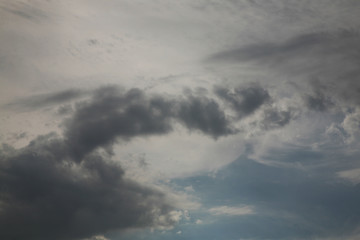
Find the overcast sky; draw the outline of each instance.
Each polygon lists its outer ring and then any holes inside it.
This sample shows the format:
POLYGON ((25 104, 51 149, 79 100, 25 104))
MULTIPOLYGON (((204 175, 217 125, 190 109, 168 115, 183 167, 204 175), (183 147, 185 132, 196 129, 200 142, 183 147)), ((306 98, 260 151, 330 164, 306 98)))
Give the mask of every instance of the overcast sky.
POLYGON ((79 1, 25 0, 1 0, 0 8, 0 238, 22 240, 210 240, 308 239, 321 240, 359 239, 360 235, 360 19, 360 1, 296 0, 138 0, 79 1))

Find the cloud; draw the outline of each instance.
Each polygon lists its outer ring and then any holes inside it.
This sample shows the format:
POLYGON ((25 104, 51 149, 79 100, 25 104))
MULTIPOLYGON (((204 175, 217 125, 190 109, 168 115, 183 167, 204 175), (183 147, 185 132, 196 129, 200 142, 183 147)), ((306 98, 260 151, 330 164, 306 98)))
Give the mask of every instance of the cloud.
POLYGON ((284 59, 291 58, 295 55, 300 55, 316 53, 319 54, 331 54, 340 49, 328 48, 337 46, 343 48, 342 44, 348 40, 353 41, 353 37, 357 37, 357 33, 350 30, 345 30, 333 34, 326 32, 322 32, 308 33, 296 36, 280 43, 276 43, 266 42, 249 45, 238 49, 234 49, 218 53, 211 56, 210 60, 217 61, 227 61, 231 62, 233 61, 237 62, 254 60, 257 61, 274 61, 274 63, 283 63, 284 59))
POLYGON ((203 221, 199 219, 197 219, 195 223, 196 224, 203 224, 203 221))
POLYGON ((307 107, 312 110, 317 111, 326 111, 331 105, 332 107, 332 102, 322 94, 320 93, 318 93, 314 95, 306 95, 305 98, 305 102, 307 107))
MULTIPOLYGON (((156 95, 148 95, 138 89, 131 89, 127 91, 112 86, 95 90, 90 99, 78 102, 72 116, 66 119, 63 125, 64 131, 62 137, 54 133, 39 136, 24 147, 17 150, 5 144, 1 149, 0 162, 0 197, 1 209, 0 214, 1 236, 5 238, 32 239, 74 239, 87 238, 111 231, 138 228, 151 227, 165 229, 171 227, 183 217, 182 211, 175 211, 175 206, 169 202, 169 198, 164 192, 147 187, 126 178, 123 168, 112 160, 112 147, 116 142, 128 141, 136 137, 162 135, 171 132, 176 121, 192 130, 197 130, 211 137, 216 137, 229 134, 231 127, 224 114, 215 100, 203 96, 197 97, 190 95, 177 99, 161 97, 156 95), (16 231, 21 225, 22 231, 16 231)), ((58 94, 37 98, 35 106, 39 106, 46 100, 56 103, 61 103, 73 97, 78 97, 77 92, 65 91, 58 94)))
POLYGON ((69 114, 73 112, 73 109, 71 105, 69 104, 65 104, 67 105, 63 105, 59 107, 58 106, 57 113, 59 115, 64 115, 69 114))
POLYGON ((218 215, 237 216, 253 214, 255 213, 252 206, 233 207, 225 206, 221 206, 217 207, 214 207, 209 209, 209 212, 214 215, 218 215))
POLYGON ((355 168, 357 169, 353 169, 341 171, 337 173, 339 177, 347 180, 355 184, 359 184, 360 182, 360 168, 355 168))
POLYGON ((179 103, 179 111, 177 116, 184 125, 191 130, 196 129, 213 136, 215 138, 235 133, 236 131, 231 128, 228 120, 226 119, 225 114, 220 108, 217 102, 211 99, 204 97, 196 97, 190 96, 187 101, 183 101, 179 103))
POLYGON ((80 90, 74 89, 70 89, 68 90, 64 90, 59 92, 36 95, 28 97, 18 99, 5 105, 5 107, 12 109, 19 110, 34 110, 45 107, 56 105, 63 103, 69 102, 69 101, 77 99, 85 95, 85 92, 80 90))
POLYGON ((360 112, 359 108, 355 108, 346 115, 341 124, 342 129, 346 132, 345 133, 344 135, 347 137, 346 139, 348 143, 357 143, 360 138, 360 127, 359 129, 360 121, 360 112))
POLYGON ((110 88, 103 88, 96 91, 92 100, 79 103, 74 115, 66 121, 63 138, 53 134, 39 136, 30 142, 26 147, 19 149, 14 149, 9 146, 4 146, 1 151, 0 160, 0 173, 1 190, 0 199, 1 207, 0 216, 1 234, 2 238, 33 239, 77 239, 105 233, 112 230, 147 227, 164 228, 170 227, 180 220, 182 213, 174 210, 174 206, 170 204, 163 192, 146 187, 125 178, 123 169, 117 164, 111 160, 111 155, 97 150, 101 147, 111 147, 117 137, 127 140, 133 137, 154 134, 164 134, 171 130, 170 118, 178 115, 171 113, 171 102, 158 97, 145 97, 142 91, 135 89, 120 93, 118 89, 110 88), (16 231, 20 226, 23 231, 16 231))
MULTIPOLYGON (((360 57, 358 53, 360 49, 358 43, 360 36, 356 30, 350 29, 339 29, 328 32, 316 32, 303 34, 299 34, 289 39, 276 42, 260 42, 229 50, 222 51, 209 57, 209 61, 218 65, 229 64, 236 64, 243 65, 248 64, 259 67, 259 71, 265 72, 269 71, 273 73, 278 72, 284 77, 288 78, 287 82, 291 82, 296 88, 292 94, 298 94, 302 95, 306 107, 312 110, 319 111, 324 111, 336 105, 340 106, 349 105, 360 105, 358 90, 360 86, 358 79, 360 75, 358 64, 360 57)), ((282 89, 281 85, 276 88, 282 89)), ((270 81, 278 82, 276 79, 270 81)))
POLYGON ((97 235, 99 236, 95 236, 90 238, 82 239, 85 240, 109 240, 109 239, 101 235, 97 235))
POLYGON ((66 124, 67 127, 65 133, 67 141, 71 149, 73 155, 80 158, 98 147, 103 147, 112 145, 119 136, 124 140, 128 140, 133 137, 167 133, 172 130, 171 119, 172 115, 171 102, 159 97, 155 97, 148 99, 140 89, 132 89, 123 93, 119 89, 113 88, 101 88, 95 94, 90 102, 85 102, 79 106, 74 115, 66 124))
POLYGON ((5 239, 77 239, 105 233, 112 230, 121 230, 131 228, 141 228, 146 227, 165 228, 170 227, 179 220, 178 213, 175 217, 174 207, 168 202, 164 193, 139 184, 124 178, 124 172, 121 167, 104 154, 94 152, 83 157, 81 161, 74 159, 67 155, 69 147, 63 139, 53 134, 40 136, 25 147, 17 150, 5 145, 0 151, 0 180, 1 184, 0 201, 0 236, 5 239))
POLYGON ((24 2, 21 3, 1 4, 0 7, 2 10, 15 15, 16 16, 24 19, 27 20, 35 22, 40 22, 41 20, 45 20, 49 18, 48 14, 44 11, 36 6, 38 4, 31 4, 24 2))
POLYGON ((270 96, 268 92, 264 89, 259 86, 254 86, 243 88, 228 89, 223 87, 217 86, 214 91, 219 98, 223 100, 231 106, 236 112, 240 118, 244 117, 251 114, 266 102, 270 100, 270 96))
POLYGON ((131 89, 127 91, 123 91, 115 87, 108 87, 97 90, 91 100, 78 105, 78 107, 72 118, 67 121, 65 135, 72 152, 78 159, 100 146, 104 147, 112 145, 115 141, 119 139, 127 141, 134 137, 166 134, 172 131, 174 122, 180 123, 190 130, 196 130, 215 138, 236 133, 230 122, 215 100, 205 97, 197 97, 190 95, 185 98, 175 99, 167 98, 159 96, 147 96, 141 89, 131 89))
POLYGON ((274 108, 268 108, 263 111, 262 118, 263 118, 259 123, 262 128, 267 130, 270 129, 283 127, 288 124, 289 124, 291 120, 295 117, 295 111, 291 109, 285 110, 281 110, 274 108))

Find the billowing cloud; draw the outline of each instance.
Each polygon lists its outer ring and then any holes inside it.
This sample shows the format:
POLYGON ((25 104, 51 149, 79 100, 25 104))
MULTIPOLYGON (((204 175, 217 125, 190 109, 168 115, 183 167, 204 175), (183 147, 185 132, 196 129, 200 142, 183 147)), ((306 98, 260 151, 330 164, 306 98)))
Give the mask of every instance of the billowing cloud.
POLYGON ((134 137, 140 136, 159 135, 168 133, 173 130, 173 122, 178 122, 184 125, 191 130, 197 130, 214 137, 224 136, 235 132, 232 128, 223 111, 214 100, 204 97, 198 97, 190 96, 179 100, 161 97, 162 96, 148 96, 142 91, 138 89, 132 89, 128 91, 122 91, 114 86, 110 88, 102 88, 96 91, 91 101, 80 104, 73 117, 66 124, 67 127, 65 133, 68 144, 71 148, 72 153, 79 158, 100 146, 104 147, 111 145, 119 138, 123 140, 129 140, 134 137))
MULTIPOLYGON (((120 165, 112 160, 111 147, 118 141, 129 141, 135 137, 167 134, 172 131, 174 123, 178 122, 191 130, 197 130, 212 137, 222 136, 231 133, 230 123, 215 100, 203 96, 197 97, 189 95, 179 99, 167 98, 148 94, 138 89, 123 90, 113 86, 97 89, 90 99, 78 102, 74 113, 64 123, 64 133, 62 137, 54 133, 39 136, 23 148, 15 149, 8 145, 2 146, 0 158, 0 181, 2 185, 0 197, 1 209, 0 214, 1 236, 6 238, 29 239, 79 239, 117 230, 148 227, 163 228, 171 227, 182 218, 163 192, 146 187, 124 177, 124 171, 120 165), (16 231, 21 225, 22 231, 16 231)), ((62 92, 51 96, 47 96, 35 102, 33 107, 42 106, 47 98, 60 103, 74 96, 73 92, 62 92)))
POLYGON ((53 134, 40 136, 24 148, 17 150, 7 146, 2 146, 0 158, 0 180, 1 184, 0 201, 0 236, 5 239, 78 239, 113 231, 131 228, 154 227, 170 227, 177 222, 172 216, 174 208, 167 200, 163 193, 157 190, 142 186, 130 180, 124 179, 124 172, 120 166, 103 154, 94 152, 82 157, 81 161, 75 161, 71 156, 67 155, 69 148, 64 139, 53 134))
MULTIPOLYGON (((63 136, 59 136, 54 133, 39 136, 22 149, 15 149, 5 144, 1 151, 1 207, 0 218, 3 236, 8 238, 13 237, 21 239, 31 234, 34 239, 76 239, 94 236, 111 231, 132 228, 153 227, 163 228, 170 227, 180 220, 174 206, 163 192, 146 187, 124 177, 124 171, 120 165, 112 160, 112 148, 115 143, 127 142, 137 137, 169 134, 177 123, 187 128, 215 138, 236 133, 233 123, 225 113, 216 100, 201 94, 196 96, 191 93, 178 98, 174 97, 149 94, 139 89, 125 90, 114 86, 97 89, 88 99, 77 102, 73 114, 65 120, 63 136), (21 225, 27 225, 20 233, 14 230, 21 225)), ((269 99, 269 95, 263 88, 251 88, 237 89, 234 94, 225 88, 221 88, 226 95, 219 95, 238 114, 251 114, 269 99)), ((47 100, 59 104, 78 96, 78 92, 66 91, 40 98, 32 103, 33 107, 43 107, 47 100)), ((250 214, 254 211, 248 207, 223 207, 209 209, 211 213, 217 215, 223 214, 228 215, 250 214)), ((278 117, 264 118, 280 126, 286 124, 287 119, 281 119, 282 115, 278 117)))
POLYGON ((214 136, 215 138, 221 136, 235 133, 235 130, 232 130, 223 110, 221 110, 217 102, 211 99, 204 97, 195 97, 191 96, 187 101, 180 102, 179 111, 177 115, 180 120, 190 129, 197 129, 207 134, 214 136))

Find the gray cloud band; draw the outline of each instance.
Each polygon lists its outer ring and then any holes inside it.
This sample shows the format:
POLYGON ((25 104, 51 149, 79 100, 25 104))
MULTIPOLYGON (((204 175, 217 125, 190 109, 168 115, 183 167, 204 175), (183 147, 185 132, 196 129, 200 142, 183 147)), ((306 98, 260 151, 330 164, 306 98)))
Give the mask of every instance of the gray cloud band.
POLYGON ((279 71, 284 76, 288 76, 288 81, 297 86, 302 86, 296 91, 304 91, 302 95, 304 102, 304 106, 311 110, 320 111, 324 111, 334 106, 334 104, 351 106, 360 104, 359 92, 360 84, 359 78, 360 74, 358 65, 360 60, 359 33, 353 30, 340 30, 332 32, 319 32, 315 33, 298 35, 288 40, 280 41, 278 43, 270 42, 262 42, 216 53, 207 59, 209 63, 224 64, 229 64, 252 63, 262 67, 268 68, 279 71))

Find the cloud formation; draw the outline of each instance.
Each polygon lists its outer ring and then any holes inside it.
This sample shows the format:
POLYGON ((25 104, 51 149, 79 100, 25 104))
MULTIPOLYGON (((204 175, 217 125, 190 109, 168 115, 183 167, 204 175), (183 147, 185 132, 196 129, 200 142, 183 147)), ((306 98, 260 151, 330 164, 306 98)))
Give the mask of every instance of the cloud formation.
POLYGON ((197 97, 191 96, 185 101, 181 101, 179 104, 179 111, 176 115, 179 119, 185 126, 191 130, 193 129, 197 129, 216 138, 220 136, 224 136, 229 134, 233 134, 237 131, 231 128, 229 120, 227 119, 223 110, 221 110, 219 105, 215 100, 204 97, 197 97))
POLYGON ((166 199, 163 193, 153 189, 145 187, 124 178, 124 172, 120 166, 103 154, 94 152, 82 157, 81 162, 68 155, 69 147, 64 139, 52 134, 40 136, 24 148, 17 150, 4 145, 0 153, 0 180, 1 184, 0 201, 0 237, 6 239, 78 239, 100 234, 113 230, 120 230, 130 228, 153 227, 170 227, 176 222, 171 215, 174 208, 166 199))
MULTIPOLYGON (((135 137, 167 134, 174 129, 174 124, 181 124, 190 130, 195 130, 214 138, 228 135, 236 132, 219 104, 214 99, 204 96, 196 96, 189 94, 179 99, 146 94, 140 89, 125 90, 112 86, 95 90, 90 99, 78 102, 72 115, 65 120, 63 136, 59 136, 54 133, 39 136, 22 149, 15 149, 7 145, 2 146, 0 158, 0 199, 1 207, 0 216, 1 234, 2 238, 31 239, 77 239, 99 235, 111 231, 131 228, 154 227, 164 228, 173 226, 179 219, 174 206, 168 202, 166 195, 158 190, 143 186, 124 177, 124 169, 112 160, 112 146, 118 142, 129 141, 135 137), (16 231, 21 225, 22 231, 16 231)), ((269 95, 263 90, 251 89, 237 91, 246 99, 241 103, 237 103, 233 94, 227 98, 235 107, 244 108, 243 112, 248 113, 259 106, 263 100, 254 103, 257 94, 265 99, 269 95)), ((59 104, 79 96, 79 92, 65 91, 51 95, 35 97, 29 106, 33 108, 42 107, 49 102, 59 104)))
POLYGON ((177 122, 183 125, 190 130, 196 130, 215 138, 235 133, 230 121, 226 117, 224 111, 220 109, 218 103, 212 99, 205 97, 188 96, 184 98, 176 99, 167 98, 159 96, 147 96, 142 90, 136 89, 131 89, 127 91, 123 91, 115 87, 97 89, 94 94, 92 100, 78 105, 78 108, 74 115, 66 124, 65 134, 67 143, 70 147, 72 154, 78 159, 100 146, 103 147, 110 146, 118 139, 127 141, 134 137, 166 134, 173 130, 173 125, 177 122))

